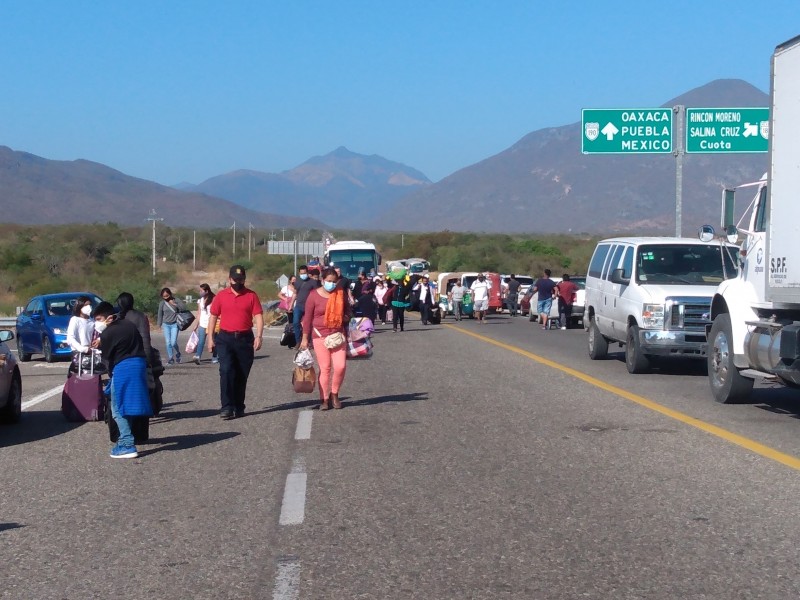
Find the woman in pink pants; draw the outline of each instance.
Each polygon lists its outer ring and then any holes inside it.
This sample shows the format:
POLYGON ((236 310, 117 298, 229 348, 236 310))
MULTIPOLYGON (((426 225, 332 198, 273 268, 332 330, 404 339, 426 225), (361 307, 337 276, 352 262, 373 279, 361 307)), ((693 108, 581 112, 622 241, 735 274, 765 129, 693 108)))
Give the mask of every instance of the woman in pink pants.
POLYGON ((302 324, 302 339, 299 346, 300 350, 308 348, 310 337, 313 341, 313 346, 320 370, 318 378, 321 404, 319 410, 328 410, 330 402, 334 409, 343 408, 339 399, 339 392, 345 376, 346 368, 346 341, 333 348, 326 347, 325 338, 337 334, 341 334, 341 339, 345 341, 345 334, 350 314, 350 309, 345 290, 337 288, 339 278, 334 268, 324 268, 321 275, 323 285, 309 293, 306 303, 302 324))

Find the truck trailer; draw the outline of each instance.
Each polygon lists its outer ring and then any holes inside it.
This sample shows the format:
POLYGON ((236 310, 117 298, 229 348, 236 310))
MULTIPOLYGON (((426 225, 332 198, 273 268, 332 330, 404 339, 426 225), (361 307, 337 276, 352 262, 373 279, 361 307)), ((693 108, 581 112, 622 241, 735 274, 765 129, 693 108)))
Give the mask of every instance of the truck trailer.
POLYGON ((738 229, 733 224, 733 191, 723 195, 723 226, 732 240, 744 235, 740 256, 740 268, 737 276, 720 284, 712 300, 710 329, 708 333, 708 375, 713 397, 717 402, 730 403, 747 400, 758 377, 800 388, 800 242, 800 149, 795 138, 800 130, 800 35, 778 46, 772 56, 771 71, 768 171, 764 178, 752 185, 757 191, 742 219, 747 219, 747 229, 738 229))

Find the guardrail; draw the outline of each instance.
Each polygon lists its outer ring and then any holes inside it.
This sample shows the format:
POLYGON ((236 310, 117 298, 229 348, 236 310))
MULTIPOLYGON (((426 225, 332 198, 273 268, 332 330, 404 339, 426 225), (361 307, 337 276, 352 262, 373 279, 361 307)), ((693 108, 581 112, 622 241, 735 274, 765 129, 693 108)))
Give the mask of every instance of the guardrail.
POLYGON ((0 328, 14 328, 16 323, 16 317, 0 317, 0 328))

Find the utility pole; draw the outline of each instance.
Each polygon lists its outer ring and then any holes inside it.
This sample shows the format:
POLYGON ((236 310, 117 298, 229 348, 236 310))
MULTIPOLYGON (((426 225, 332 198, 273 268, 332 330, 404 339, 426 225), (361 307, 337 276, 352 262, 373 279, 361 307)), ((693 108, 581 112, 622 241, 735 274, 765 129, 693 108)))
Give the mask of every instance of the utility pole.
POLYGON ((282 228, 282 241, 285 241, 285 233, 286 229, 284 228, 282 228))
POLYGON ((232 243, 232 256, 235 257, 236 241, 236 224, 234 220, 232 227, 233 232, 232 243))
POLYGON ((681 237, 682 233, 682 192, 683 170, 683 157, 685 153, 684 145, 685 109, 684 105, 678 105, 672 108, 677 120, 677 139, 674 145, 674 154, 676 158, 676 196, 675 237, 681 237))
POLYGON ((196 269, 196 230, 193 230, 193 271, 197 270, 196 269))
POLYGON ((163 221, 163 218, 158 218, 155 209, 151 209, 150 213, 146 220, 152 222, 152 275, 154 279, 156 275, 156 221, 163 221))
POLYGON ((251 224, 253 223, 248 223, 248 261, 252 260, 251 259, 252 237, 252 231, 255 227, 251 224))

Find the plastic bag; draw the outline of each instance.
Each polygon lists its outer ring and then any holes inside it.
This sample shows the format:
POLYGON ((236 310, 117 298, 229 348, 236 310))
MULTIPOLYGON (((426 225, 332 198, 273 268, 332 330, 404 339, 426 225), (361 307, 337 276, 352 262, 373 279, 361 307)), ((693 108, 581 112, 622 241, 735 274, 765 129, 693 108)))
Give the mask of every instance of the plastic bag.
POLYGON ((313 356, 308 348, 297 352, 294 359, 294 364, 299 367, 306 369, 313 367, 314 361, 313 356))
POLYGON ((187 354, 196 352, 198 346, 199 340, 196 330, 193 330, 186 344, 185 351, 187 354))

